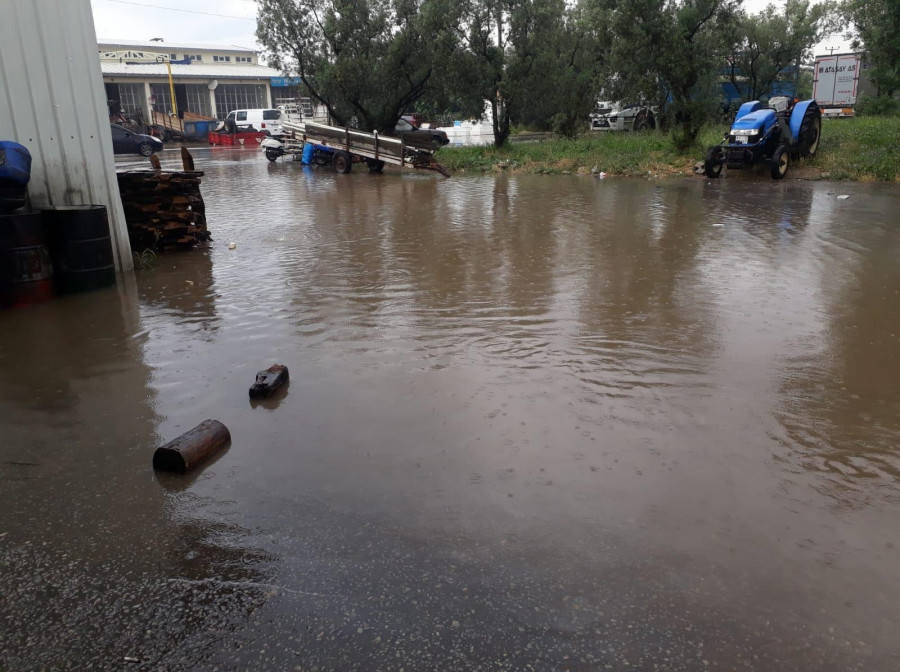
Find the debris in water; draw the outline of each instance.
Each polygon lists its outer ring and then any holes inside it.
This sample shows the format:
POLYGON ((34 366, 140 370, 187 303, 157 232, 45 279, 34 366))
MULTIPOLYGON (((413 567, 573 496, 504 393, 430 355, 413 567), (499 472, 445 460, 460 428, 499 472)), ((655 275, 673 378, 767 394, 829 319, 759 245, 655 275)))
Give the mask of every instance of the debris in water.
POLYGON ((139 663, 140 659, 135 657, 127 656, 124 657, 124 662, 133 663, 139 663))
POLYGON ((286 366, 279 364, 275 364, 267 369, 257 373, 255 383, 249 388, 249 395, 252 399, 268 397, 283 385, 289 381, 289 372, 286 366))
POLYGON ((236 248, 236 242, 233 241, 229 243, 228 248, 228 249, 233 250, 236 248))
POLYGON ((844 194, 842 195, 837 196, 838 201, 839 200, 845 200, 849 198, 849 195, 844 194))
POLYGON ((231 439, 229 430, 220 421, 208 419, 172 441, 158 448, 153 454, 153 468, 164 471, 187 472, 225 446, 231 439))

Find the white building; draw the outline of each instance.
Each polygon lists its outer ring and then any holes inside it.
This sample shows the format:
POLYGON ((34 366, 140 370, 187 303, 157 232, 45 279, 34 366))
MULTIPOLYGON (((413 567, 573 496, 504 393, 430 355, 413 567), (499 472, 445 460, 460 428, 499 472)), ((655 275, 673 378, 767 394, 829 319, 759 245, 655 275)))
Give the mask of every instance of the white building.
MULTIPOLYGON (((257 52, 243 47, 128 40, 98 39, 102 74, 108 100, 118 100, 126 117, 149 124, 151 110, 167 113, 173 112, 168 71, 170 66, 178 112, 187 112, 204 117, 222 119, 233 109, 272 108, 274 99, 282 96, 277 88, 273 97, 272 86, 282 87, 293 82, 283 79, 279 71, 260 64, 257 52)), ((286 98, 288 88, 281 88, 286 98)))

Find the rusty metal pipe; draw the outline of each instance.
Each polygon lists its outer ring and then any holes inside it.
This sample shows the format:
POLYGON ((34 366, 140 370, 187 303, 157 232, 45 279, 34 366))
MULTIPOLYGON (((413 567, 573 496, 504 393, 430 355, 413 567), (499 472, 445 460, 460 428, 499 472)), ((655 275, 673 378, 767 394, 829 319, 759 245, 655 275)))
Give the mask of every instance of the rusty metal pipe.
POLYGON ((220 421, 208 419, 166 444, 156 449, 153 456, 153 468, 158 470, 184 473, 192 469, 210 457, 229 443, 231 438, 229 430, 220 421))

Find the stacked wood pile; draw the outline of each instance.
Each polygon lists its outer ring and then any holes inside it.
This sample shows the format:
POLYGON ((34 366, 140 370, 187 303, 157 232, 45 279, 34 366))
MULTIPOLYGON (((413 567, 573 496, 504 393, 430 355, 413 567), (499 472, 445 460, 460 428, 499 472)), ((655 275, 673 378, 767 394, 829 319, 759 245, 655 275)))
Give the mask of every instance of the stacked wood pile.
POLYGON ((205 216, 205 206, 200 190, 202 171, 181 172, 161 171, 130 171, 117 174, 121 197, 132 249, 139 252, 149 248, 157 251, 189 249, 210 239, 205 216))

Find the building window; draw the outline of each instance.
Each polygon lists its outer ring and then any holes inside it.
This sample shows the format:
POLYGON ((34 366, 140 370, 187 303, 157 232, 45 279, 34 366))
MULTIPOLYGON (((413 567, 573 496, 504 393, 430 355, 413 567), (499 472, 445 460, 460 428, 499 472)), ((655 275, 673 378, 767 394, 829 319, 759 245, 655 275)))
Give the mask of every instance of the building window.
POLYGON ((184 60, 197 61, 202 61, 202 59, 201 55, 189 55, 185 54, 184 56, 184 60))
POLYGON ((267 107, 266 85, 238 84, 220 84, 215 90, 215 100, 218 117, 223 119, 230 111, 241 109, 259 109, 267 107))
POLYGON ((250 57, 240 56, 236 56, 235 60, 238 62, 248 63, 252 62, 250 57))
POLYGON ((218 56, 215 55, 213 56, 214 62, 230 62, 230 56, 218 56))
POLYGON ((153 101, 152 106, 154 111, 170 114, 172 113, 172 105, 170 91, 168 84, 150 84, 153 101))
POLYGON ((123 114, 126 118, 135 120, 140 124, 144 124, 146 116, 144 101, 145 96, 143 84, 127 83, 121 83, 117 85, 118 87, 119 99, 122 109, 123 114))
POLYGON ((206 85, 192 85, 184 85, 186 100, 186 111, 192 113, 206 117, 211 117, 210 100, 209 91, 206 85))
POLYGON ((177 60, 177 54, 170 54, 170 60, 174 61, 177 60))

